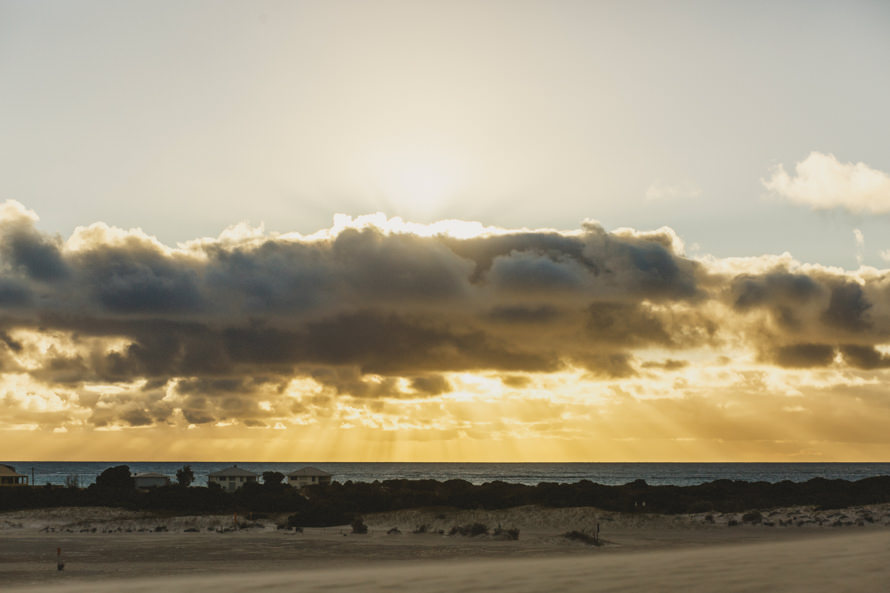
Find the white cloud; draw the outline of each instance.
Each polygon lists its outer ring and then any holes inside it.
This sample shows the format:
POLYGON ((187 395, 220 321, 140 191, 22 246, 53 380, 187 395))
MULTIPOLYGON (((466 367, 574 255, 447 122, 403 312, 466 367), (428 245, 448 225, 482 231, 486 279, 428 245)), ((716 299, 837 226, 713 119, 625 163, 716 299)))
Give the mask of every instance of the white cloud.
POLYGON ((796 164, 794 175, 789 175, 782 164, 775 167, 770 178, 761 181, 767 189, 796 203, 808 205, 817 209, 827 209, 842 207, 853 212, 890 213, 890 176, 883 172, 869 167, 863 163, 840 163, 834 155, 814 151, 809 154, 806 159, 796 164))
POLYGON ((694 184, 669 184, 659 181, 655 181, 647 188, 645 196, 647 200, 657 200, 687 198, 693 198, 701 195, 701 189, 694 184))
POLYGON ((858 265, 862 266, 864 258, 865 242, 864 235, 860 229, 857 228, 853 230, 856 246, 856 258, 858 265))

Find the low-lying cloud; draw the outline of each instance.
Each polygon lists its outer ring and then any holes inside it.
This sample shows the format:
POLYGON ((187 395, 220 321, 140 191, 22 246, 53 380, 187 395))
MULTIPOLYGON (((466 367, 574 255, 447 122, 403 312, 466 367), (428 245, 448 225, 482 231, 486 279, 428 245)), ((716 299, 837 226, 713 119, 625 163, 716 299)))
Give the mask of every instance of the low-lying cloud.
POLYGON ((38 231, 36 214, 12 201, 0 207, 0 370, 6 391, 8 423, 57 427, 71 421, 90 426, 237 423, 247 427, 273 426, 284 417, 304 423, 334 413, 343 397, 377 415, 385 401, 407 406, 471 388, 461 374, 488 376, 501 388, 520 393, 537 385, 531 378, 577 372, 590 382, 664 379, 683 389, 685 377, 707 361, 741 359, 776 369, 825 369, 877 373, 890 366, 884 345, 890 343, 890 278, 886 272, 866 269, 851 273, 783 260, 695 260, 684 255, 680 239, 669 229, 608 231, 592 221, 573 231, 485 229, 470 235, 394 225, 383 219, 351 221, 312 236, 266 234, 234 228, 220 236, 170 248, 138 230, 113 229, 101 223, 78 229, 67 240, 38 231))
POLYGON ((882 171, 870 167, 864 163, 840 162, 834 155, 813 151, 803 161, 796 163, 793 175, 788 173, 782 164, 776 165, 768 179, 763 180, 763 184, 768 190, 793 202, 823 210, 837 208, 842 208, 854 213, 867 213, 882 214, 890 212, 890 175, 882 171))

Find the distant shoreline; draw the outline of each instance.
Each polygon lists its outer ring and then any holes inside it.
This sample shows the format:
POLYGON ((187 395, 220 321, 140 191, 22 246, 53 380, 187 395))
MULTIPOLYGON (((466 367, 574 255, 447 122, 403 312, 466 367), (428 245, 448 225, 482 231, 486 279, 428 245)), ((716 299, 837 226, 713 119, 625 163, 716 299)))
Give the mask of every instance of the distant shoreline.
POLYGON ((95 461, 91 462, 25 461, 0 460, 17 468, 20 473, 34 477, 33 485, 65 484, 70 476, 75 476, 83 487, 91 484, 102 470, 115 465, 128 465, 134 473, 155 472, 174 477, 176 470, 185 465, 190 465, 195 475, 197 485, 207 484, 207 474, 234 464, 259 474, 266 471, 278 471, 286 474, 305 466, 314 466, 332 473, 334 480, 371 482, 395 479, 462 479, 478 485, 495 480, 530 485, 546 482, 572 483, 585 479, 605 485, 622 485, 641 478, 653 485, 690 486, 721 479, 778 482, 785 480, 804 482, 812 478, 856 480, 890 474, 890 463, 862 462, 845 463, 841 462, 706 462, 472 462, 326 462, 314 460, 279 462, 254 462, 230 461, 208 462, 183 461, 167 462, 95 461))

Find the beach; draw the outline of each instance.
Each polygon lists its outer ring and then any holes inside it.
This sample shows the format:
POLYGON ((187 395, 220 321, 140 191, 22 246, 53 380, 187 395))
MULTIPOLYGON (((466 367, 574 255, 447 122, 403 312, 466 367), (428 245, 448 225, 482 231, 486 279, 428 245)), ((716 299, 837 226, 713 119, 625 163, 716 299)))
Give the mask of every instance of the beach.
POLYGON ((424 591, 664 591, 883 591, 890 580, 890 505, 870 505, 856 508, 818 511, 811 507, 764 510, 758 516, 733 513, 671 515, 609 513, 590 508, 549 509, 526 507, 496 511, 435 509, 391 512, 365 516, 368 534, 354 534, 349 526, 305 529, 303 533, 275 528, 281 517, 236 518, 245 527, 234 531, 235 517, 227 515, 167 516, 105 508, 68 508, 0 513, 0 573, 4 590, 65 592, 165 590, 169 593, 203 591, 424 591), (475 523, 519 529, 519 538, 448 535, 450 527, 475 523), (562 536, 573 529, 592 533, 600 524, 600 545, 588 545, 562 536), (58 547, 65 569, 56 570, 58 547))

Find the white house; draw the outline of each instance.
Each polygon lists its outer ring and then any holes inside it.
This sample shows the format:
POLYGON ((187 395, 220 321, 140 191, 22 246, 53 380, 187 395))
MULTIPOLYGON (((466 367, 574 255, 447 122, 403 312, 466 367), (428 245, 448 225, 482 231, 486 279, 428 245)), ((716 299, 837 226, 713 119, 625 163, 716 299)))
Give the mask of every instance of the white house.
POLYGON ((165 475, 159 473, 147 472, 139 473, 133 475, 134 484, 135 488, 150 488, 161 487, 169 485, 170 479, 165 475))
POLYGON ((313 467, 306 467, 287 474, 288 484, 295 487, 299 488, 310 485, 321 484, 331 484, 332 474, 313 467))
POLYGON ((26 475, 20 474, 15 471, 14 467, 0 463, 0 487, 5 486, 28 486, 28 476, 26 475))
POLYGON ((208 485, 215 483, 219 484, 225 491, 233 492, 245 484, 252 482, 257 482, 258 474, 249 471, 238 467, 235 465, 226 469, 208 474, 208 485))

